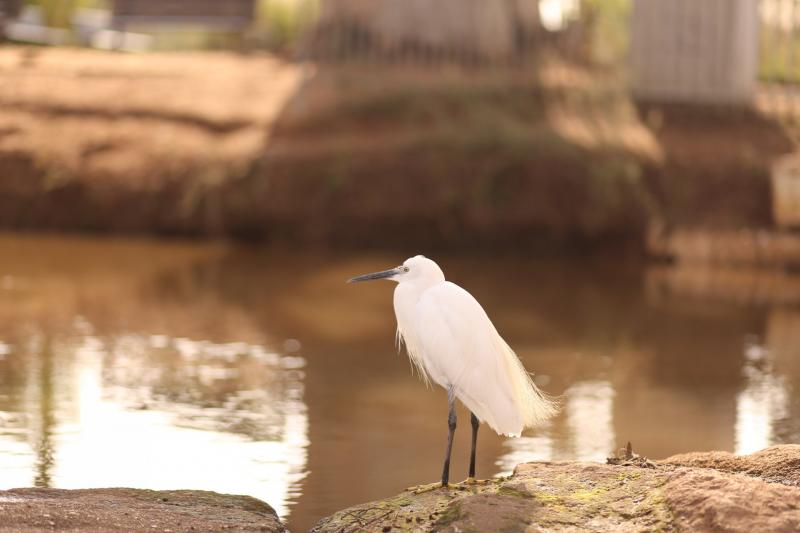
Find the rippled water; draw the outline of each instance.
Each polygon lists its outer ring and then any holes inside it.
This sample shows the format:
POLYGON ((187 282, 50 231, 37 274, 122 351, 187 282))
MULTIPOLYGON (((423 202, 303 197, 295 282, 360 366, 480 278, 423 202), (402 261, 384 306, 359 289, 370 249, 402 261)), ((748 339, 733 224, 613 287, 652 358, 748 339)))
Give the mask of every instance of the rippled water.
MULTIPOLYGON (((270 503, 295 531, 306 530, 319 518, 352 504, 391 495, 408 485, 438 478, 446 434, 446 399, 442 390, 425 388, 411 373, 407 359, 395 353, 390 283, 345 285, 348 276, 397 264, 406 254, 293 254, 214 245, 161 244, 136 241, 0 236, 0 486, 192 488, 253 495, 270 503)), ((780 273, 669 267, 644 268, 608 261, 591 263, 429 254, 439 260, 449 278, 474 292, 540 384, 550 393, 562 396, 563 412, 547 426, 517 439, 503 439, 484 429, 479 438, 478 474, 484 477, 511 470, 517 462, 535 459, 600 460, 630 439, 638 452, 657 458, 684 451, 712 449, 749 452, 773 443, 800 441, 800 279, 780 273)), ((454 448, 453 479, 466 474, 469 418, 462 410, 454 448)))

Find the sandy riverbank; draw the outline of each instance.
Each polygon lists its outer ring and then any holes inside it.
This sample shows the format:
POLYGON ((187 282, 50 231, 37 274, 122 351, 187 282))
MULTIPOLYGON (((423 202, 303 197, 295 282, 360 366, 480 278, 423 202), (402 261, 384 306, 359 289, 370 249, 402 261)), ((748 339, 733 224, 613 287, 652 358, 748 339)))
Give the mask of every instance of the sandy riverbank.
POLYGON ((268 55, 188 54, 122 55, 95 51, 4 47, 0 54, 0 227, 8 229, 177 235, 349 245, 487 246, 505 248, 628 246, 642 250, 652 227, 735 230, 771 227, 769 167, 775 157, 793 148, 781 125, 749 111, 635 106, 615 76, 547 60, 514 72, 330 70, 290 63, 268 55))

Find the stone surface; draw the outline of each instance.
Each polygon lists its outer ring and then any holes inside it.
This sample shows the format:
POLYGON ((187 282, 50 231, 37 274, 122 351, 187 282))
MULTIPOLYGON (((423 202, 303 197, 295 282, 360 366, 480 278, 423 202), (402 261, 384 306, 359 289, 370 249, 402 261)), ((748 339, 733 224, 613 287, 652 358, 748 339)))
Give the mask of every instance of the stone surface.
POLYGON ((533 462, 519 465, 511 477, 495 479, 485 485, 459 486, 417 494, 406 491, 392 498, 360 505, 337 513, 319 522, 312 531, 319 532, 391 531, 448 532, 514 531, 538 532, 561 531, 796 531, 800 530, 800 488, 789 486, 798 474, 794 470, 800 457, 800 446, 777 446, 746 457, 715 453, 678 456, 645 467, 608 464, 533 462))
POLYGON ((561 531, 566 530, 621 531, 662 530, 671 528, 672 518, 663 495, 663 486, 668 482, 669 472, 665 469, 659 470, 585 463, 557 463, 538 462, 519 465, 511 478, 497 479, 486 485, 437 490, 417 495, 405 492, 396 497, 355 507, 338 513, 318 523, 314 530, 318 532, 357 531, 361 528, 371 531, 407 530, 414 531, 561 531))
MULTIPOLYGON (((313 532, 402 531, 482 532, 487 531, 530 532, 569 531, 723 531, 738 532, 769 531, 800 531, 800 445, 773 446, 748 456, 737 456, 724 452, 701 452, 678 455, 654 463, 643 458, 627 460, 620 464, 532 462, 519 465, 512 476, 476 485, 460 485, 418 494, 407 491, 388 499, 355 506, 323 519, 313 528, 313 532)), ((0 533, 34 533, 53 531, 98 533, 115 531, 150 532, 237 531, 286 532, 271 506, 254 498, 201 491, 153 491, 121 488, 73 490, 27 488, 0 491, 0 533)))
POLYGON ((780 483, 793 486, 800 486, 800 445, 780 445, 767 448, 747 456, 737 456, 727 452, 714 451, 710 452, 697 452, 675 455, 659 462, 663 464, 670 465, 712 469, 723 472, 741 473, 760 478, 770 482, 780 483))
POLYGON ((204 491, 156 491, 120 488, 73 490, 27 488, 0 491, 0 533, 33 533, 59 531, 93 533, 118 531, 139 532, 239 531, 282 532, 286 531, 272 508, 267 504, 252 497, 227 495, 204 491))
POLYGON ((744 476, 708 470, 688 470, 683 468, 675 472, 663 489, 666 504, 673 516, 673 524, 678 531, 787 532, 800 531, 800 489, 766 482, 744 476))

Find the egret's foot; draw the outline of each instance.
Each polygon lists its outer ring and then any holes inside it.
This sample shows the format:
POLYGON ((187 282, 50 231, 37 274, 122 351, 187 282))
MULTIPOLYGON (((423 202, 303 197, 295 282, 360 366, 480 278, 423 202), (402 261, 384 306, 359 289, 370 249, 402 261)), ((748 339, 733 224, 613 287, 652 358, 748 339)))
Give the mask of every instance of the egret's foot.
POLYGON ((491 483, 491 479, 478 479, 470 477, 465 480, 459 483, 455 484, 456 488, 463 490, 467 490, 471 487, 476 486, 483 485, 491 483))
POLYGON ((440 482, 434 483, 409 487, 405 490, 416 494, 420 494, 436 490, 442 488, 449 488, 449 485, 444 485, 440 482))

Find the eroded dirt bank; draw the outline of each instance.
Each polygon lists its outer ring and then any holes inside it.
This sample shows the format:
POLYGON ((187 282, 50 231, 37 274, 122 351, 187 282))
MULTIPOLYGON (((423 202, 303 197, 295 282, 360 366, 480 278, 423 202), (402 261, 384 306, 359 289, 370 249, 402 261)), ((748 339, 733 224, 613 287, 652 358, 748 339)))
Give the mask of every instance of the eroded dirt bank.
POLYGON ((0 228, 135 233, 359 245, 472 246, 519 247, 566 244, 578 248, 625 242, 643 250, 649 231, 691 227, 729 230, 771 227, 769 167, 775 157, 793 148, 780 125, 751 111, 636 106, 613 73, 590 71, 550 59, 508 71, 327 69, 289 63, 267 55, 193 54, 122 55, 94 51, 3 47, 0 58, 0 228))

